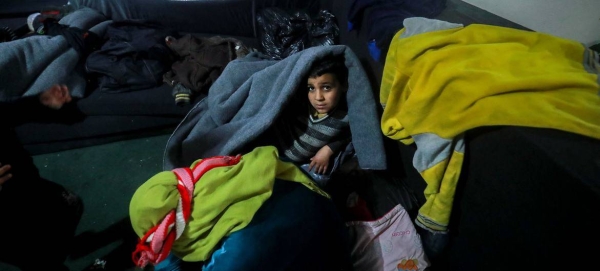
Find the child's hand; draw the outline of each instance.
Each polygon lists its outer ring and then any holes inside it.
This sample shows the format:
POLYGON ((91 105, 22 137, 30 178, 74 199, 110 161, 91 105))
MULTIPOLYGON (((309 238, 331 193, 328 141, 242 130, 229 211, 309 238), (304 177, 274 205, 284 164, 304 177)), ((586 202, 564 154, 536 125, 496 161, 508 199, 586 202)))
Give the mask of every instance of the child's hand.
POLYGON ((57 84, 40 94, 40 102, 44 105, 50 108, 55 109, 59 109, 66 103, 70 102, 72 99, 69 92, 67 85, 59 85, 57 84))
POLYGON ((314 168, 314 171, 319 174, 325 174, 328 168, 329 159, 333 153, 333 151, 329 148, 330 147, 326 145, 320 149, 315 155, 314 157, 310 159, 311 161, 308 168, 309 172, 314 168))
POLYGON ((8 173, 11 167, 10 165, 4 165, 0 164, 0 187, 1 189, 1 185, 5 183, 7 181, 12 178, 12 174, 8 173))

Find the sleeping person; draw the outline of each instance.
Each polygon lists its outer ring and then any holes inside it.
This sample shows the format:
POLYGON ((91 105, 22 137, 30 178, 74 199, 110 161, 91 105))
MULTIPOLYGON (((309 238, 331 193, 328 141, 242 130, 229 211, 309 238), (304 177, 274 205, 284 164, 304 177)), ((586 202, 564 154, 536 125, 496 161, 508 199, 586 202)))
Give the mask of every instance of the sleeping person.
POLYGON ((72 98, 69 92, 69 88, 63 84, 55 84, 48 89, 43 92, 39 94, 39 99, 42 104, 52 109, 60 109, 65 104, 71 102, 72 98))

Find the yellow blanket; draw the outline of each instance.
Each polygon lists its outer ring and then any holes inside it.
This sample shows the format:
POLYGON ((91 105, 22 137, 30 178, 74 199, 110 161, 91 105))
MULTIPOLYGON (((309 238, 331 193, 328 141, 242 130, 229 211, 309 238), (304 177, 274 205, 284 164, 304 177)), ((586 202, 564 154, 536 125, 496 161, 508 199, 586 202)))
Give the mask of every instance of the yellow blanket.
POLYGON ((426 203, 421 207, 416 223, 432 231, 447 231, 457 181, 460 175, 464 154, 463 134, 470 129, 482 126, 507 125, 558 129, 600 139, 600 106, 598 68, 598 55, 577 42, 545 34, 487 25, 474 24, 416 34, 402 35, 407 29, 400 30, 392 40, 386 58, 380 93, 380 101, 384 107, 381 123, 382 132, 390 138, 409 144, 416 143, 417 149, 413 163, 427 183, 425 191, 426 203))
MULTIPOLYGON (((222 238, 246 226, 263 203, 271 196, 273 185, 276 179, 302 183, 310 189, 328 198, 330 196, 320 189, 294 164, 279 160, 276 148, 271 146, 257 148, 242 157, 239 163, 233 166, 212 168, 199 179, 194 188, 191 216, 180 238, 175 241, 171 251, 185 261, 204 261, 210 256, 214 248, 222 238)), ((151 228, 158 224, 169 211, 176 208, 180 196, 177 190, 177 179, 173 171, 166 171, 156 174, 138 188, 134 194, 130 203, 130 217, 133 229, 140 238, 151 228)), ((202 160, 196 160, 191 167, 197 163, 202 160)))

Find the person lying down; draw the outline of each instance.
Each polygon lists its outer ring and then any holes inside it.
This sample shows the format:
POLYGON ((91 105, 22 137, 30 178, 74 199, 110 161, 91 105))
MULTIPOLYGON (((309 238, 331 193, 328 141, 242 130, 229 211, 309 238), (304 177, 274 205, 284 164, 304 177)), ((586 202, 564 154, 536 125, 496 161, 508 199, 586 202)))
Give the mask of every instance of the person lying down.
POLYGON ((63 84, 55 84, 45 91, 39 94, 39 99, 41 104, 52 109, 56 109, 57 110, 61 108, 65 104, 71 102, 72 98, 70 94, 67 86, 63 84))

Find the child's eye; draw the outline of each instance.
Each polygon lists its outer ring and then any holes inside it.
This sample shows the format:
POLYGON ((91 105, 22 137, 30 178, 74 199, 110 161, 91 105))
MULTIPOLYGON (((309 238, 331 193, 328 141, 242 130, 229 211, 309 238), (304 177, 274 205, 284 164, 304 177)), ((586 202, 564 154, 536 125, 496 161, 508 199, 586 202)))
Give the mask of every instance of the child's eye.
POLYGON ((323 86, 323 89, 327 91, 330 90, 331 90, 332 87, 328 85, 324 85, 326 86, 323 86))
POLYGON ((309 92, 315 91, 313 90, 316 89, 312 86, 308 86, 307 88, 309 92))

